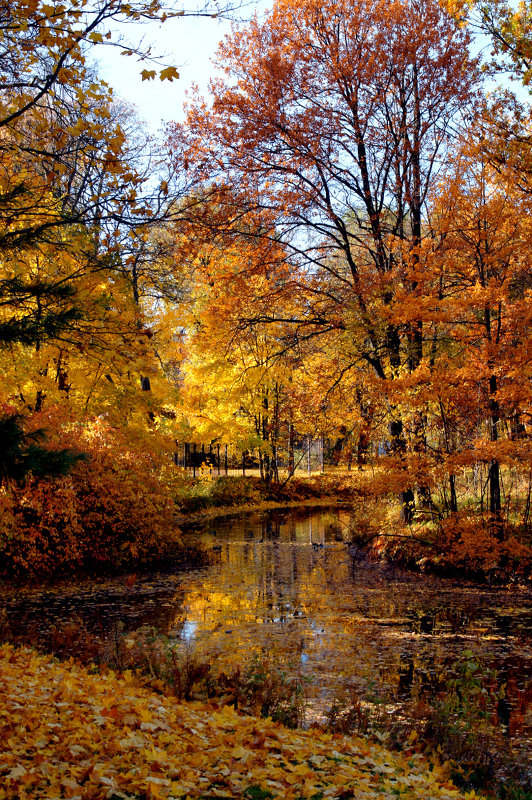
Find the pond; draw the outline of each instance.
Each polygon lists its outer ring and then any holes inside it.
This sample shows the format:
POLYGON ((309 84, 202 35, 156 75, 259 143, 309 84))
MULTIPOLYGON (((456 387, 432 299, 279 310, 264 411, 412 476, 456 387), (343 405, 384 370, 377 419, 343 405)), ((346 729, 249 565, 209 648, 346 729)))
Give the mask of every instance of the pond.
POLYGON ((405 703, 434 698, 452 677, 467 653, 482 662, 490 692, 502 696, 495 710, 506 737, 532 743, 532 608, 530 592, 465 584, 402 571, 391 566, 359 558, 347 544, 350 519, 348 509, 300 509, 252 513, 198 524, 188 533, 212 552, 212 564, 176 574, 155 573, 81 584, 69 584, 3 597, 3 627, 15 638, 39 642, 44 648, 59 626, 71 617, 101 637, 110 639, 144 625, 154 626, 189 653, 206 658, 225 668, 264 653, 304 680, 308 698, 307 723, 322 719, 337 697, 348 691, 396 716, 405 703))

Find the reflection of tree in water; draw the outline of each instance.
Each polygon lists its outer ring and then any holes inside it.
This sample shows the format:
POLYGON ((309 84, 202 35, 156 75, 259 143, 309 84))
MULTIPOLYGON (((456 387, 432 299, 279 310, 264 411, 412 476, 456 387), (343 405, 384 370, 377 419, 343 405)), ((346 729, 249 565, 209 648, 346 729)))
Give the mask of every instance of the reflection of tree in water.
POLYGON ((501 590, 468 588, 425 576, 415 576, 365 559, 354 564, 340 533, 349 526, 345 511, 319 512, 300 509, 253 514, 237 519, 208 522, 203 532, 195 532, 209 547, 217 546, 211 566, 174 575, 158 575, 135 580, 129 588, 124 578, 101 586, 44 592, 8 602, 6 616, 12 627, 35 631, 45 640, 54 624, 75 614, 96 634, 105 636, 120 621, 126 630, 154 624, 174 641, 224 665, 241 662, 262 648, 313 678, 308 691, 328 699, 340 685, 355 685, 361 696, 374 696, 385 702, 408 701, 410 697, 435 697, 452 674, 453 666, 467 647, 483 655, 485 665, 496 672, 495 689, 507 684, 506 700, 494 709, 510 734, 531 727, 532 665, 524 647, 532 631, 532 614, 524 597, 520 605, 501 590))
MULTIPOLYGON (((312 541, 322 542, 325 537, 325 529, 329 523, 325 520, 318 522, 306 513, 300 511, 296 513, 278 512, 268 516, 256 515, 255 528, 251 529, 252 520, 232 529, 231 533, 234 538, 231 542, 224 541, 225 530, 222 525, 216 530, 217 541, 222 542, 220 563, 217 567, 215 581, 217 590, 227 585, 232 596, 236 593, 236 605, 242 613, 247 598, 247 612, 255 611, 255 617, 264 621, 284 622, 294 616, 294 611, 299 609, 299 582, 302 575, 312 571, 321 557, 311 549, 297 545, 306 545, 312 541), (252 575, 253 588, 248 586, 252 575), (238 539, 241 530, 243 539, 238 539)), ((233 624, 237 622, 237 614, 229 621, 233 624)))

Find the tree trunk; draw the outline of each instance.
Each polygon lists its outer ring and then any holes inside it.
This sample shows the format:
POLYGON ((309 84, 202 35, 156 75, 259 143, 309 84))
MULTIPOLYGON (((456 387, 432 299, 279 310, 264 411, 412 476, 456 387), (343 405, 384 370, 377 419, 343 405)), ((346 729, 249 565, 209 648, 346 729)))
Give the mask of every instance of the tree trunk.
POLYGON ((458 510, 457 497, 456 493, 455 476, 451 473, 449 476, 450 496, 450 500, 449 509, 451 513, 456 513, 458 510))
MULTIPOLYGON (((500 468, 498 460, 494 459, 490 462, 489 471, 489 503, 490 513, 494 516, 497 527, 499 527, 501 506, 500 479, 500 468)), ((489 400, 490 416, 490 440, 495 443, 498 439, 498 425, 500 421, 500 412, 499 405, 495 397, 497 390, 497 379, 495 375, 491 375, 489 383, 490 396, 489 400)))
POLYGON ((291 422, 289 422, 288 427, 288 476, 290 477, 294 474, 295 468, 294 441, 293 436, 293 426, 291 422))
MULTIPOLYGON (((403 423, 401 418, 397 416, 391 420, 389 428, 392 445, 392 452, 400 459, 404 459, 406 452, 406 443, 403 431, 403 423)), ((402 520, 407 524, 412 524, 415 506, 415 497, 413 488, 408 488, 403 490, 399 494, 402 520)))

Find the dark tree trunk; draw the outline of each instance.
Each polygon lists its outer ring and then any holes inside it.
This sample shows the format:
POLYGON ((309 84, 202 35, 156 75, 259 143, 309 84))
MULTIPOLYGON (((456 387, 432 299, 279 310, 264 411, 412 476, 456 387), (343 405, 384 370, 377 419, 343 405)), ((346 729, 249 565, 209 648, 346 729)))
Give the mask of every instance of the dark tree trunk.
MULTIPOLYGON (((501 506, 500 477, 500 468, 498 460, 494 459, 490 462, 489 471, 489 506, 491 514, 496 518, 496 522, 500 518, 501 506)), ((490 397, 489 401, 490 415, 490 440, 495 443, 498 439, 498 425, 500 421, 500 412, 499 405, 496 399, 497 385, 497 379, 495 375, 491 375, 489 383, 490 397)))
MULTIPOLYGON (((389 428, 390 432, 393 454, 403 460, 406 453, 406 443, 403 431, 403 423, 401 418, 397 416, 391 420, 389 428)), ((415 507, 415 497, 413 488, 409 488, 402 490, 399 494, 402 520, 407 524, 412 524, 415 507)))
POLYGON ((450 501, 449 508, 450 512, 455 513, 458 511, 457 497, 456 492, 455 477, 452 473, 449 475, 450 497, 450 501))

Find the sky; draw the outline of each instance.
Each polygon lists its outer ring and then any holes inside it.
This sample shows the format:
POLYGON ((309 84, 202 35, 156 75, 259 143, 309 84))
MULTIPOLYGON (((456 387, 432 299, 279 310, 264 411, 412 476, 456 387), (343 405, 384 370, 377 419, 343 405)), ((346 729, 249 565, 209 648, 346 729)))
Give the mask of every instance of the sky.
MULTIPOLYGON (((208 83, 214 73, 211 61, 219 42, 231 29, 230 21, 206 18, 181 17, 162 24, 151 24, 143 27, 137 26, 127 31, 128 38, 138 39, 142 34, 146 43, 152 44, 153 53, 165 56, 165 61, 177 67, 180 74, 179 80, 167 81, 154 80, 142 81, 140 74, 142 69, 157 68, 149 63, 140 63, 133 57, 122 56, 117 48, 99 47, 96 55, 100 74, 114 89, 117 95, 136 106, 140 116, 155 133, 165 122, 183 119, 183 106, 193 83, 197 83, 203 93, 207 93, 208 83)), ((245 12, 249 18, 256 8, 265 7, 264 1, 248 5, 245 12)))
MULTIPOLYGON (((231 31, 231 23, 226 20, 208 18, 180 17, 160 25, 155 23, 142 27, 137 23, 128 26, 127 37, 136 40, 143 36, 145 44, 152 44, 154 53, 165 57, 165 64, 171 64, 179 68, 180 80, 162 82, 157 78, 151 81, 141 81, 141 69, 156 67, 148 63, 140 63, 133 57, 122 56, 117 48, 97 46, 96 53, 101 77, 113 86, 118 96, 137 107, 140 118, 147 123, 150 130, 155 133, 161 129, 166 122, 183 120, 184 116, 183 108, 192 85, 197 83, 203 95, 207 95, 209 81, 215 72, 211 61, 220 40, 231 31)), ((271 4, 271 0, 242 0, 245 4, 241 12, 241 17, 251 17, 255 11, 262 15, 271 4)), ((477 40, 477 47, 486 46, 485 38, 477 40)), ((516 91, 516 85, 512 83, 512 89, 516 91)))

